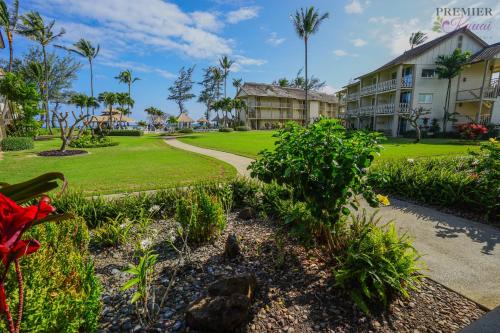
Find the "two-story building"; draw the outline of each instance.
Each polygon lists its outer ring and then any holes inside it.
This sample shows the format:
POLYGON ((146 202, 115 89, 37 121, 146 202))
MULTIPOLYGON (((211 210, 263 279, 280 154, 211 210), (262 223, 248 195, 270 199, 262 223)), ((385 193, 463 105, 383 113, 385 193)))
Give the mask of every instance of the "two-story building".
POLYGON ((337 96, 313 91, 308 91, 308 102, 309 106, 307 115, 305 104, 305 90, 298 88, 282 87, 270 84, 252 83, 244 83, 238 90, 236 97, 244 101, 247 105, 247 109, 240 112, 240 120, 253 129, 269 129, 283 126, 283 124, 289 121, 294 121, 302 125, 305 125, 322 116, 330 118, 337 118, 337 96))
MULTIPOLYGON (((355 81, 345 86, 343 91, 346 96, 346 112, 339 117, 344 118, 348 126, 354 128, 365 128, 385 132, 389 135, 396 136, 410 128, 402 115, 408 114, 410 109, 422 107, 431 113, 421 120, 428 123, 435 118, 441 123, 444 113, 448 82, 444 79, 439 79, 436 72, 436 61, 439 55, 450 55, 457 48, 472 53, 469 63, 460 74, 452 79, 449 108, 450 112, 457 112, 455 124, 466 122, 499 123, 500 109, 498 82, 498 73, 500 69, 500 44, 489 45, 467 28, 461 28, 407 51, 375 70, 359 76, 355 81)), ((453 129, 453 122, 449 122, 447 130, 453 129)))

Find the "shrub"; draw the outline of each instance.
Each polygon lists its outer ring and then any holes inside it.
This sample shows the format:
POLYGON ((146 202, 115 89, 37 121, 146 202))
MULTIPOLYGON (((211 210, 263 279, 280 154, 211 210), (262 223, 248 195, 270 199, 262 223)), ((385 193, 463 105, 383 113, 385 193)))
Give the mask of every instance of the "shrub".
POLYGON ((220 127, 219 132, 233 132, 234 130, 233 128, 227 127, 223 127, 225 128, 221 128, 220 127))
POLYGON ((238 177, 231 181, 230 185, 233 193, 233 204, 236 208, 240 208, 249 206, 257 209, 260 204, 261 191, 260 193, 261 185, 257 182, 247 177, 238 177))
POLYGON ((189 241, 195 243, 200 243, 208 241, 219 235, 226 228, 226 220, 223 209, 216 197, 210 196, 203 190, 199 189, 189 193, 187 197, 182 198, 177 202, 176 219, 182 227, 183 234, 187 236, 189 241))
MULTIPOLYGON (((25 284, 25 304, 21 332, 92 332, 97 329, 100 310, 100 300, 101 286, 94 272, 94 268, 88 252, 89 233, 84 220, 80 218, 69 220, 43 224, 35 227, 26 234, 39 240, 41 244, 39 251, 24 258, 21 263, 25 284)), ((15 274, 8 274, 6 288, 9 295, 17 295, 16 279, 15 274)), ((12 301, 9 305, 11 309, 16 309, 18 297, 12 297, 12 301)), ((0 332, 8 332, 4 321, 0 321, 0 332)))
POLYGON ((234 129, 237 131, 250 131, 251 129, 249 127, 245 126, 238 126, 234 129))
POLYGON ((140 136, 144 135, 144 132, 141 130, 126 130, 114 129, 112 130, 106 131, 105 134, 109 136, 140 136))
POLYGON ((88 136, 86 135, 71 141, 71 142, 69 146, 75 148, 97 148, 102 147, 115 146, 119 144, 118 142, 113 142, 109 137, 103 136, 88 136))
POLYGON ((194 132, 195 131, 191 128, 184 128, 177 131, 180 133, 186 134, 190 134, 194 132))
POLYGON ((128 239, 131 230, 132 224, 128 219, 124 219, 120 213, 116 218, 112 219, 110 218, 98 228, 94 229, 93 234, 93 239, 98 246, 109 247, 116 246, 124 244, 128 239))
POLYGON ((456 127, 459 134, 461 138, 465 139, 474 140, 478 139, 484 135, 488 134, 488 129, 483 125, 479 124, 470 123, 466 124, 461 124, 457 126, 456 127))
POLYGON ((409 296, 409 290, 414 289, 422 277, 416 273, 419 268, 417 261, 419 257, 407 235, 398 237, 394 224, 390 223, 382 227, 378 226, 379 220, 373 215, 367 218, 365 210, 360 216, 353 216, 351 224, 337 229, 337 240, 341 239, 345 240, 345 245, 344 253, 338 257, 338 266, 334 271, 335 285, 347 290, 358 307, 366 313, 380 305, 386 306, 395 295, 409 296))
POLYGON ((260 153, 261 158, 251 164, 251 175, 267 183, 276 182, 280 185, 287 185, 291 190, 293 200, 305 202, 312 215, 317 219, 319 229, 330 227, 338 221, 342 215, 347 215, 351 212, 346 206, 358 207, 352 201, 356 195, 362 194, 372 206, 377 204, 375 196, 365 178, 364 170, 369 167, 373 159, 373 154, 379 151, 378 140, 382 137, 377 133, 367 133, 360 131, 347 132, 336 120, 323 119, 306 128, 293 123, 288 123, 285 128, 277 133, 276 149, 272 152, 266 151, 260 153))
POLYGON ((4 151, 16 151, 32 149, 34 148, 34 141, 32 138, 28 137, 8 137, 1 140, 1 149, 4 151))

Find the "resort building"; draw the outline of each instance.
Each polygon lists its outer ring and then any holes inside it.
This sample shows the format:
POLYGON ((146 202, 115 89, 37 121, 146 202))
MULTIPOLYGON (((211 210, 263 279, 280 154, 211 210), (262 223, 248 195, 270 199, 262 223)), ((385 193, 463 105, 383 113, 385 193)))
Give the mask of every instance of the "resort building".
POLYGON ((305 90, 297 88, 282 87, 269 84, 253 83, 244 83, 238 90, 236 97, 246 102, 247 110, 240 111, 240 121, 244 122, 247 126, 253 129, 269 129, 281 127, 288 121, 294 121, 302 125, 308 124, 321 116, 332 118, 337 117, 337 96, 322 93, 315 91, 308 91, 309 114, 306 114, 305 103, 305 90))
POLYGON ((339 117, 343 118, 348 126, 354 128, 367 128, 383 132, 392 136, 398 136, 410 128, 403 116, 413 108, 422 107, 431 112, 421 120, 423 126, 429 126, 433 119, 441 125, 443 120, 448 81, 437 77, 435 63, 439 55, 448 55, 458 48, 464 51, 469 51, 472 55, 468 64, 461 74, 452 79, 449 109, 451 113, 456 112, 455 122, 449 121, 447 130, 460 123, 476 122, 485 124, 500 123, 500 104, 498 78, 500 70, 500 43, 489 45, 467 28, 461 28, 407 51, 375 70, 362 75, 346 86, 341 93, 346 95, 345 112, 340 112, 339 117))

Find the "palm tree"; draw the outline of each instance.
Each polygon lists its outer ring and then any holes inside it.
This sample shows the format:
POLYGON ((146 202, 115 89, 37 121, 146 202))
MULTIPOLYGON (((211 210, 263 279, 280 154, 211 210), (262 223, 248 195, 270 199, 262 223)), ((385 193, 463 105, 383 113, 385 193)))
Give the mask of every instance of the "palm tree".
POLYGON ((123 115, 127 115, 131 113, 131 112, 130 108, 125 108, 125 106, 129 106, 134 104, 134 101, 129 97, 131 96, 127 93, 116 93, 116 103, 120 105, 120 112, 121 110, 120 119, 120 129, 122 126, 122 121, 123 115), (123 111, 125 110, 126 112, 123 111))
POLYGON ((110 129, 113 129, 113 107, 117 102, 117 94, 112 92, 103 92, 99 94, 98 100, 104 104, 105 106, 109 108, 108 113, 109 111, 109 123, 108 125, 110 129))
MULTIPOLYGON (((90 90, 91 94, 90 97, 94 98, 93 77, 93 61, 97 56, 101 47, 98 44, 95 48, 91 42, 82 38, 77 42, 73 44, 73 48, 69 48, 62 46, 56 45, 56 47, 62 48, 70 52, 72 52, 85 58, 88 60, 90 69, 90 90)), ((92 107, 92 115, 96 114, 95 113, 95 107, 92 107)))
MULTIPOLYGON (((89 115, 89 108, 93 108, 91 109, 94 110, 100 106, 99 102, 98 101, 95 97, 91 96, 88 96, 87 98, 86 105, 87 111, 87 115, 89 115)), ((94 115, 94 111, 93 112, 93 117, 94 115)))
POLYGON ((11 10, 9 11, 6 4, 4 0, 0 0, 0 26, 2 26, 6 34, 8 40, 9 48, 9 62, 8 71, 10 72, 12 71, 13 55, 13 33, 16 32, 19 14, 19 0, 15 0, 13 1, 11 10))
POLYGON ((224 127, 227 127, 227 118, 228 120, 227 114, 231 112, 233 108, 233 101, 231 98, 225 97, 213 103, 212 108, 218 112, 220 110, 224 112, 224 116, 223 121, 224 127))
MULTIPOLYGON (((119 73, 119 74, 115 79, 119 80, 120 83, 124 83, 128 85, 128 94, 131 99, 131 86, 132 84, 140 79, 141 78, 137 77, 134 78, 131 71, 127 69, 119 73)), ((128 111, 130 111, 131 105, 128 105, 128 111)))
POLYGON ((443 121, 443 133, 446 133, 446 126, 449 119, 452 114, 449 112, 450 96, 452 79, 461 73, 471 54, 468 52, 463 52, 457 48, 452 54, 448 55, 439 55, 435 63, 437 66, 436 70, 439 79, 448 79, 447 91, 445 101, 443 121))
MULTIPOLYGON (((82 93, 78 93, 80 94, 73 94, 70 98, 68 103, 76 106, 80 108, 80 111, 83 115, 83 109, 88 106, 87 105, 88 100, 88 96, 82 93)), ((89 116, 87 111, 87 117, 89 116)))
POLYGON ((233 99, 233 106, 236 111, 236 117, 238 120, 239 122, 240 118, 240 111, 247 108, 245 101, 238 98, 234 98, 236 99, 233 99))
POLYGON ((57 34, 53 31, 55 23, 55 19, 51 21, 46 25, 43 19, 38 12, 31 11, 21 17, 22 24, 18 32, 41 45, 42 50, 45 76, 44 89, 44 107, 47 120, 46 125, 51 133, 51 129, 49 119, 49 90, 48 86, 49 76, 48 63, 46 49, 47 46, 65 33, 65 29, 61 29, 57 34))
POLYGON ((220 84, 224 78, 224 74, 223 73, 219 67, 213 67, 212 70, 213 81, 215 82, 216 88, 216 99, 219 100, 220 98, 220 84))
POLYGON ((415 47, 413 46, 417 46, 423 43, 427 40, 428 36, 423 32, 419 31, 412 33, 410 39, 409 37, 409 42, 412 50, 415 47))
POLYGON ((219 60, 219 64, 223 71, 224 87, 224 97, 227 97, 226 84, 227 86, 227 78, 230 71, 231 66, 234 64, 234 61, 230 60, 227 56, 225 56, 220 59, 219 60))
POLYGON ((318 30, 320 25, 323 21, 329 17, 329 13, 321 14, 312 6, 308 8, 301 8, 300 11, 298 9, 291 17, 296 32, 301 39, 303 39, 305 47, 305 111, 308 120, 309 118, 308 91, 308 41, 311 35, 315 34, 318 30))

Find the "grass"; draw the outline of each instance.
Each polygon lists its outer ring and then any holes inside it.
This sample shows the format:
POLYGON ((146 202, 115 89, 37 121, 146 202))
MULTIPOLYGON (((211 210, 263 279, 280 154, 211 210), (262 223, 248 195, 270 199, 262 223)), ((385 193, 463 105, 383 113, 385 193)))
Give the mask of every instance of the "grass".
MULTIPOLYGON (((271 136, 276 132, 270 131, 250 131, 248 132, 236 132, 226 133, 214 132, 192 135, 180 138, 179 140, 186 143, 205 148, 210 148, 228 152, 256 159, 259 152, 265 149, 273 150, 275 139, 271 136)), ((454 139, 424 139, 420 144, 414 144, 413 139, 397 138, 392 138, 381 144, 384 148, 379 159, 402 158, 413 158, 425 156, 435 156, 464 154, 471 149, 478 149, 478 145, 471 143, 463 143, 462 141, 454 139)))
POLYGON ((83 191, 88 194, 104 194, 139 191, 165 188, 177 185, 183 185, 195 182, 230 178, 235 176, 236 170, 230 165, 211 158, 171 148, 161 138, 151 136, 141 137, 113 137, 113 141, 120 142, 118 146, 99 148, 85 149, 90 154, 65 157, 38 157, 35 152, 59 148, 60 140, 36 141, 34 150, 17 152, 4 152, 3 158, 0 162, 0 182, 14 183, 23 181, 46 172, 59 171, 65 174, 71 189, 83 191))

